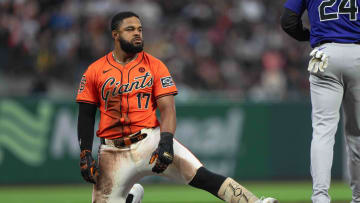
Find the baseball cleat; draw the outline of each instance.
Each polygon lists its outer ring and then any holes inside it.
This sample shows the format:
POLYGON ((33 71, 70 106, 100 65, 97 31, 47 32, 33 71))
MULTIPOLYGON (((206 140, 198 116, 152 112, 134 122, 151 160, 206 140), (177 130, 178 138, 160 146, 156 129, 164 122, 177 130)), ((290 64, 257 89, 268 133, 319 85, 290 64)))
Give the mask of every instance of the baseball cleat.
POLYGON ((129 195, 133 195, 133 199, 132 199, 131 203, 141 203, 142 197, 143 199, 144 191, 144 187, 143 189, 142 185, 138 184, 134 184, 132 188, 129 193, 129 195))
POLYGON ((263 198, 259 199, 256 203, 279 203, 279 201, 273 198, 269 197, 267 198, 263 198))

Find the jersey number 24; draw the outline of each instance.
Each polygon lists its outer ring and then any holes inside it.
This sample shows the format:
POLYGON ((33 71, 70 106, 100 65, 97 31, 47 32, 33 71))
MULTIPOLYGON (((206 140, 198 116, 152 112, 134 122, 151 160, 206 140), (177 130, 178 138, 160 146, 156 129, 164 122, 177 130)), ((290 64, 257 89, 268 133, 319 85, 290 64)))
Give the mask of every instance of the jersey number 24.
POLYGON ((320 21, 335 20, 339 18, 339 14, 348 14, 351 21, 356 21, 357 19, 358 7, 356 1, 357 0, 341 0, 341 1, 338 7, 338 11, 336 12, 325 12, 326 8, 334 6, 337 0, 324 0, 326 1, 322 1, 318 8, 319 10, 320 21))

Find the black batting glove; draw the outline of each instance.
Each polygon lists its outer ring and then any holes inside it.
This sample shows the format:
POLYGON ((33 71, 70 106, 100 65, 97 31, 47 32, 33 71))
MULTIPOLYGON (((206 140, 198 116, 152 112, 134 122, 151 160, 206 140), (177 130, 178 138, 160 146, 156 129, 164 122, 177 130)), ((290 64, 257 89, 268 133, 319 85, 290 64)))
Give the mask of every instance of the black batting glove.
POLYGON ((170 165, 173 161, 174 157, 173 146, 173 139, 174 135, 172 133, 166 132, 162 132, 160 136, 160 141, 157 149, 153 152, 149 163, 152 164, 156 159, 156 163, 152 169, 153 172, 157 173, 161 173, 165 171, 169 164, 170 165))
POLYGON ((80 154, 80 167, 82 176, 84 180, 90 183, 96 184, 96 182, 98 174, 98 169, 96 165, 95 161, 93 158, 90 150, 82 150, 80 154))

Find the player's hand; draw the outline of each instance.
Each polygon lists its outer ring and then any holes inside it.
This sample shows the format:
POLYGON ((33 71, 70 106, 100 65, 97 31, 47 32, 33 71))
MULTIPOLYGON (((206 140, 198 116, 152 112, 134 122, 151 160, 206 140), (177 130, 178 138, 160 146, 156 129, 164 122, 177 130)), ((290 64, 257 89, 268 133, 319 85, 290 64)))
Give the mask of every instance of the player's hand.
POLYGON ((84 180, 90 183, 96 184, 96 182, 98 174, 98 169, 96 165, 95 161, 93 158, 90 150, 82 150, 80 154, 80 167, 82 176, 84 180))
POLYGON ((173 134, 168 132, 162 132, 160 136, 160 141, 158 147, 152 154, 149 164, 152 164, 156 159, 156 163, 152 169, 153 172, 157 173, 161 173, 165 171, 169 164, 170 165, 173 161, 174 156, 173 147, 173 134))
POLYGON ((312 57, 310 61, 309 60, 308 71, 311 73, 317 73, 318 71, 323 72, 328 65, 328 57, 323 51, 318 49, 319 48, 315 48, 315 49, 311 51, 310 56, 312 57))

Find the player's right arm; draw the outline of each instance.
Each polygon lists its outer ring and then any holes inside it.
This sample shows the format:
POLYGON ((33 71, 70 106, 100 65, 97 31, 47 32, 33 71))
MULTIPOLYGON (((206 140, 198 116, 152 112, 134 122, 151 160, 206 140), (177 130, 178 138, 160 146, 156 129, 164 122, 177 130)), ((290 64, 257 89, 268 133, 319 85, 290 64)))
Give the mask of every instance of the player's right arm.
POLYGON ((95 119, 95 118, 97 107, 96 105, 87 103, 79 102, 78 126, 78 139, 81 151, 86 150, 92 151, 94 129, 95 119))
POLYGON ((86 71, 82 77, 79 88, 77 96, 76 101, 79 105, 78 126, 78 138, 81 151, 87 150, 90 151, 92 150, 94 131, 95 115, 97 107, 98 101, 98 92, 96 82, 97 75, 96 70, 96 65, 91 65, 86 71))
POLYGON ((78 138, 81 152, 80 155, 80 163, 81 173, 84 180, 91 183, 96 183, 96 177, 98 174, 98 170, 95 161, 92 156, 91 152, 93 143, 95 118, 97 106, 93 104, 79 102, 78 126, 78 138))
POLYGON ((78 138, 81 152, 80 155, 80 167, 82 176, 85 181, 96 184, 96 179, 98 172, 95 161, 92 156, 92 149, 94 133, 95 116, 96 114, 98 99, 96 85, 96 69, 90 66, 87 70, 82 77, 76 100, 79 105, 78 124, 78 138))

